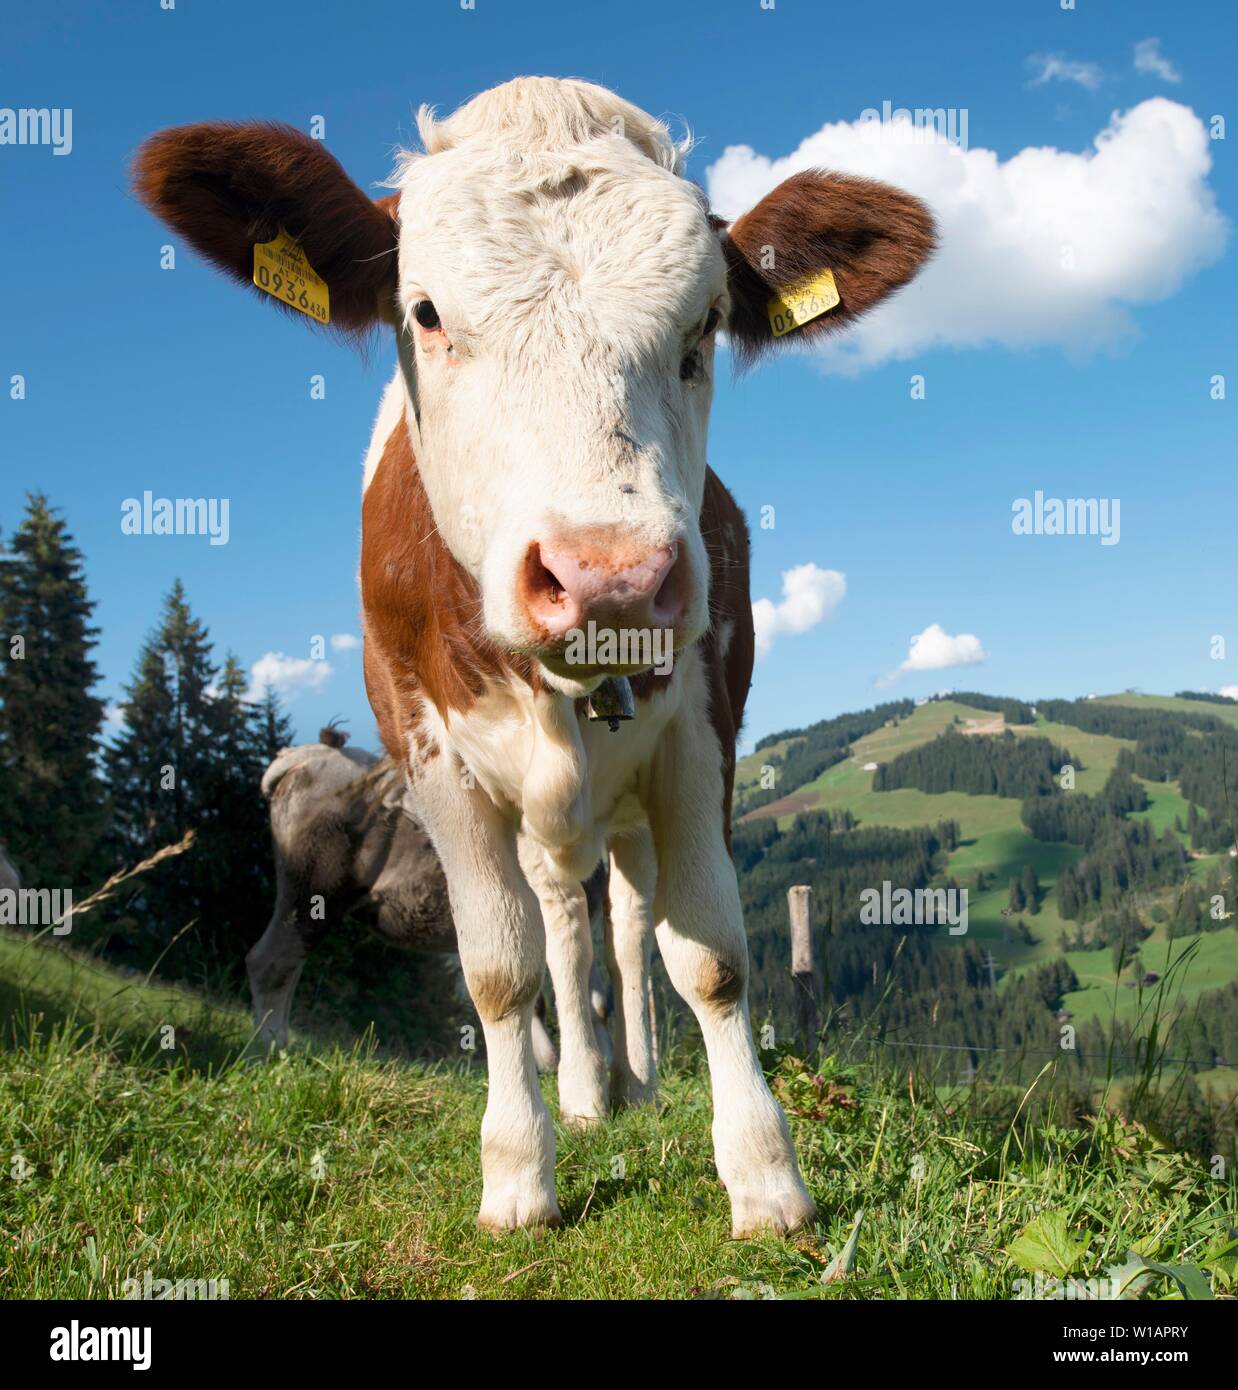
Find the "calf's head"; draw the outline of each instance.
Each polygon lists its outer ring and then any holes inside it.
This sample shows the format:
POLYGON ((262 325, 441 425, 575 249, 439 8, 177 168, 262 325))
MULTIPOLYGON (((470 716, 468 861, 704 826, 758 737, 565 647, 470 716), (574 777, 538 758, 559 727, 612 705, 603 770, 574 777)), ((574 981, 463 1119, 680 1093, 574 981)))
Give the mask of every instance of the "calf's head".
POLYGON ((728 228, 710 214, 703 193, 681 175, 682 154, 662 124, 602 88, 579 82, 532 77, 484 92, 441 123, 422 110, 422 152, 402 157, 388 197, 368 199, 321 144, 284 125, 203 124, 163 131, 141 147, 135 166, 136 189, 147 205, 211 260, 249 284, 254 246, 286 231, 330 290, 330 327, 350 334, 387 324, 396 336, 414 456, 439 534, 476 587, 485 631, 503 649, 535 654, 553 685, 576 694, 604 672, 568 661, 569 636, 578 628, 673 629, 676 649, 698 638, 708 625, 708 566, 700 524, 716 335, 724 329, 740 358, 842 328, 911 278, 933 248, 932 218, 916 198, 868 180, 814 170, 794 175, 728 228), (781 338, 775 338, 769 306, 776 293, 826 269, 832 272, 839 303, 781 338))

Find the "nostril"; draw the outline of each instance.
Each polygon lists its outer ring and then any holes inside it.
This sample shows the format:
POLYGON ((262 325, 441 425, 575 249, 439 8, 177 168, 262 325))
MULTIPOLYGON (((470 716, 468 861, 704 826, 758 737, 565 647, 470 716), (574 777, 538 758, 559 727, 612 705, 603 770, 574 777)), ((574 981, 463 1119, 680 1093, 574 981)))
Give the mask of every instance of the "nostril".
POLYGON ((548 565, 539 545, 533 544, 527 553, 525 563, 525 582, 527 597, 540 608, 546 605, 556 608, 562 607, 568 597, 568 589, 554 569, 548 565))

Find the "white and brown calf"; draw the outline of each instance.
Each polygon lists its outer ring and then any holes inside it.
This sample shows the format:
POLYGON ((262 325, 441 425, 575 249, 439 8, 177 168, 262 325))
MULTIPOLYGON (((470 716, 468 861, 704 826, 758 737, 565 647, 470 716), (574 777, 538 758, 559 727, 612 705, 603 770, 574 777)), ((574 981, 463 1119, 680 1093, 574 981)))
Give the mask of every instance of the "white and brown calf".
POLYGON ((831 269, 841 302, 787 337, 806 341, 847 324, 911 278, 933 247, 932 218, 916 199, 871 181, 816 170, 794 175, 728 228, 712 215, 663 125, 602 87, 530 77, 484 92, 443 122, 421 111, 422 151, 401 158, 391 196, 371 202, 318 143, 285 126, 204 124, 159 133, 138 154, 135 184, 146 204, 218 265, 250 283, 254 245, 286 230, 330 289, 332 326, 350 333, 390 325, 400 361, 378 416, 366 464, 361 571, 367 688, 388 752, 405 767, 412 800, 445 866, 465 976, 486 1032, 491 1087, 482 1129, 481 1224, 496 1229, 557 1223, 553 1128, 536 1080, 529 1027, 545 959, 563 980, 561 1108, 578 1119, 601 1119, 608 1111, 607 1076, 587 1018, 590 942, 579 907, 580 882, 607 852, 619 903, 606 953, 616 974, 618 1092, 649 1100, 655 1086, 644 1003, 650 908, 669 977, 699 1019, 712 1075, 716 1166, 731 1198, 734 1234, 790 1229, 813 1217, 783 1115, 764 1084, 747 1010, 747 949, 728 835, 735 740, 750 679, 753 649, 746 526, 734 501, 705 463, 716 330, 744 357, 773 346, 770 298, 807 275, 831 269), (669 675, 572 659, 576 633, 671 632, 675 659, 669 675), (631 676, 637 717, 615 733, 586 717, 586 699, 613 676, 631 676))

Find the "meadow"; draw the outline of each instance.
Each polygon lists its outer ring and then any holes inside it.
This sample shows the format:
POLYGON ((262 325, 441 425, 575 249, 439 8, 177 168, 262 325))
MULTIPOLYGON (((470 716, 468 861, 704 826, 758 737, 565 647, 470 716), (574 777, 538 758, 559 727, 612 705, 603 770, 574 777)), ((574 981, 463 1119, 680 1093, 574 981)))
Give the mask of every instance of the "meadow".
MULTIPOLYGON (((1231 1297, 1235 1286, 1238 1198, 1235 1182, 1122 1118, 1119 1096, 1086 1121, 1057 1122, 1051 1105, 1032 1128, 1018 1123, 1051 1075, 1009 1100, 1012 1119, 995 1119, 976 1108, 981 1088, 948 1096, 905 1076, 893 1081, 832 1056, 768 1055, 766 1061, 791 1120, 805 1177, 820 1206, 816 1227, 787 1239, 730 1240, 727 1201, 711 1162, 708 1079, 699 1050, 686 1038, 664 1038, 661 1108, 626 1112, 584 1135, 556 1126, 562 1229, 493 1238, 472 1223, 480 1192, 476 1142, 485 1094, 485 1066, 475 1058, 433 1066, 386 1057, 373 1038, 346 1050, 302 1037, 281 1057, 257 1063, 244 1053, 248 1024, 238 1009, 77 959, 62 946, 0 936, 6 1035, 0 1053, 0 1122, 6 1136, 10 1180, 0 1184, 0 1285, 6 1297, 118 1298, 127 1279, 226 1280, 230 1298, 619 1298, 1010 1299, 1042 1278, 1117 1279, 1106 1296, 1231 1297)), ((553 1113, 555 1082, 542 1081, 553 1113)))

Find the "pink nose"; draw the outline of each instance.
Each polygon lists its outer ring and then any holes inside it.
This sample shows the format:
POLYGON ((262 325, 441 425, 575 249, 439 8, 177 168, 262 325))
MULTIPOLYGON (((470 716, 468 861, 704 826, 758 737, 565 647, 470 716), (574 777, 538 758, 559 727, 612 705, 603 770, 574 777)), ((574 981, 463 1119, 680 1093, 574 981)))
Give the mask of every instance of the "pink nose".
POLYGON ((532 544, 526 557, 523 596, 529 618, 551 639, 559 639, 592 620, 600 627, 651 629, 672 627, 687 605, 683 565, 679 561, 677 543, 650 550, 634 549, 630 539, 617 536, 601 541, 593 536, 586 544, 562 540, 532 544))

